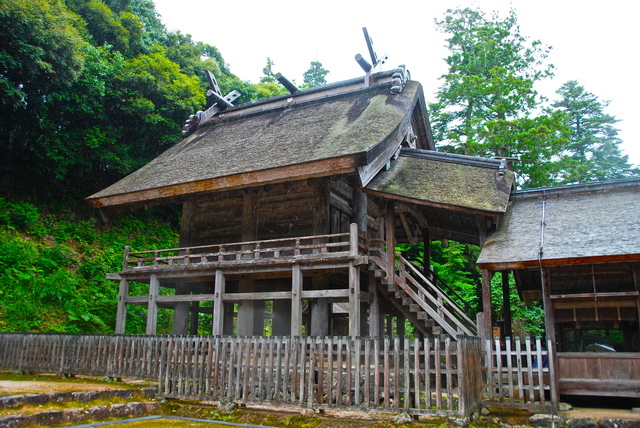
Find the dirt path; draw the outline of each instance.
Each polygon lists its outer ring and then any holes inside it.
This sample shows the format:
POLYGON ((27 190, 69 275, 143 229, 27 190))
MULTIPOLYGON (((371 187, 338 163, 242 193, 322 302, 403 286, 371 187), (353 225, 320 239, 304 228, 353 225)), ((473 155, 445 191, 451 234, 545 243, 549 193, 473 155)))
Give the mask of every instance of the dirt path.
POLYGON ((119 389, 123 389, 123 385, 110 385, 98 383, 88 383, 56 381, 26 381, 0 380, 0 395, 14 395, 28 393, 39 393, 60 392, 79 391, 96 390, 119 389))

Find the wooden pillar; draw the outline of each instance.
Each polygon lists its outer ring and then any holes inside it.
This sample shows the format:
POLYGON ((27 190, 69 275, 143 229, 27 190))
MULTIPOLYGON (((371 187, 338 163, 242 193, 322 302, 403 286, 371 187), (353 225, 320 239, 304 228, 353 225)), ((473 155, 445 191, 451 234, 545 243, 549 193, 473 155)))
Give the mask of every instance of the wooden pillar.
POLYGON ((389 284, 393 284, 395 281, 395 239, 394 216, 394 206, 392 202, 387 202, 385 217, 386 242, 387 274, 389 284))
POLYGON ((226 278, 221 270, 216 270, 215 275, 214 298, 212 320, 212 335, 216 336, 219 335, 223 335, 224 331, 224 308, 223 295, 225 292, 226 278))
POLYGON ((487 337, 492 338, 492 323, 493 313, 491 305, 491 279, 493 275, 493 272, 483 268, 481 272, 482 276, 482 305, 484 316, 484 323, 483 330, 487 337))
POLYGON ((355 189, 354 194, 354 222, 357 224, 359 233, 362 235, 364 235, 368 229, 367 219, 368 215, 368 200, 367 195, 363 192, 355 189))
POLYGON ((197 335, 199 331, 199 314, 200 302, 196 301, 192 301, 190 305, 190 317, 189 334, 193 335, 197 335))
POLYGON ((504 269, 501 273, 502 284, 503 304, 503 311, 504 333, 503 331, 505 337, 512 337, 512 331, 511 308, 510 298, 509 275, 509 271, 504 269))
POLYGON ((152 335, 156 334, 157 326, 157 316, 158 310, 157 301, 157 297, 159 293, 159 281, 156 274, 151 274, 150 280, 148 302, 148 307, 146 329, 146 335, 152 335))
MULTIPOLYGON (((238 309, 236 330, 238 336, 251 336, 264 334, 264 301, 248 300, 239 302, 238 309)), ((244 193, 243 200, 242 239, 245 242, 257 239, 257 198, 258 196, 256 191, 248 191, 244 193)), ((256 281, 250 279, 244 278, 239 280, 239 292, 252 292, 256 291, 256 281)))
POLYGON ((354 266, 354 262, 350 262, 348 267, 349 275, 349 335, 353 338, 360 336, 360 290, 359 267, 354 266))
POLYGON ((300 265, 294 264, 292 268, 292 287, 291 310, 291 330, 290 334, 292 337, 297 336, 302 336, 302 305, 301 296, 303 281, 303 277, 300 265))
POLYGON ((551 349, 548 349, 549 354, 548 361, 550 372, 550 396, 552 406, 556 408, 559 402, 559 379, 556 371, 557 363, 556 353, 557 349, 556 345, 555 322, 555 315, 551 298, 550 278, 550 274, 549 270, 545 268, 541 268, 541 274, 542 292, 545 320, 545 325, 546 335, 550 340, 551 349))
POLYGON ((376 280, 374 272, 369 272, 369 296, 370 300, 369 307, 369 317, 368 321, 369 325, 369 336, 374 337, 380 337, 381 335, 380 329, 381 325, 380 320, 380 312, 379 295, 378 291, 376 287, 376 280))
POLYGON ((291 323, 292 319, 291 314, 292 304, 287 300, 273 300, 273 312, 272 335, 275 336, 289 336, 291 332, 291 323))
MULTIPOLYGON (((172 334, 177 335, 186 335, 188 330, 189 318, 189 310, 190 302, 180 302, 175 304, 173 316, 172 330, 172 334)), ((187 284, 181 282, 176 284, 175 295, 184 295, 188 294, 188 289, 187 284)))
POLYGON ((126 325, 126 315, 127 311, 126 300, 128 296, 129 290, 129 283, 125 278, 121 278, 119 286, 119 291, 117 312, 115 334, 124 334, 126 325))
POLYGON ((311 317, 310 336, 325 336, 329 335, 330 307, 329 299, 316 299, 311 302, 311 317))
POLYGON ((231 335, 235 334, 234 327, 234 317, 236 317, 235 306, 235 302, 223 302, 224 312, 223 331, 223 335, 231 335))
MULTIPOLYGON (((633 278, 635 286, 635 290, 639 292, 640 292, 640 263, 636 263, 632 266, 633 272, 633 278)), ((638 318, 638 324, 640 327, 640 295, 639 295, 636 300, 637 304, 638 318)))

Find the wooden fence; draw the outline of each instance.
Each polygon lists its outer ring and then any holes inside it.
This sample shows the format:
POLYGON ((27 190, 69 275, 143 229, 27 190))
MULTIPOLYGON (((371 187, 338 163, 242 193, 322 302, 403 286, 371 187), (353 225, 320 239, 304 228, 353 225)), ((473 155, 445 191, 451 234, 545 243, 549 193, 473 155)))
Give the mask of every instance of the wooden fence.
POLYGON ((10 370, 155 379, 159 380, 159 395, 181 399, 231 400, 239 402, 287 405, 318 408, 333 407, 388 411, 404 411, 415 414, 468 415, 482 405, 482 387, 480 340, 460 335, 455 341, 446 336, 412 340, 398 337, 381 339, 337 337, 246 337, 180 336, 87 336, 31 334, 0 334, 0 369, 10 370))
POLYGON ((483 359, 482 366, 486 368, 485 385, 485 400, 494 406, 530 408, 557 406, 558 395, 555 385, 551 380, 555 378, 553 353, 547 350, 553 349, 550 339, 543 340, 539 337, 534 340, 528 337, 522 342, 518 336, 513 340, 507 337, 503 343, 498 339, 492 340, 484 338, 483 349, 483 359))
POLYGON ((26 334, 0 334, 0 369, 6 370, 137 378, 158 380, 160 394, 168 397, 218 400, 311 407, 338 407, 388 411, 405 411, 415 414, 468 414, 483 405, 526 408, 547 407, 555 404, 553 355, 549 355, 550 340, 507 338, 504 342, 460 336, 455 341, 447 336, 437 336, 419 340, 397 337, 380 339, 337 337, 246 337, 116 335, 110 336, 26 334))
POLYGON ((154 380, 158 378, 161 356, 162 343, 167 341, 167 336, 132 335, 112 336, 90 335, 44 334, 9 334, 0 334, 0 369, 27 372, 51 372, 61 374, 70 374, 104 376, 116 378, 129 377, 154 380))

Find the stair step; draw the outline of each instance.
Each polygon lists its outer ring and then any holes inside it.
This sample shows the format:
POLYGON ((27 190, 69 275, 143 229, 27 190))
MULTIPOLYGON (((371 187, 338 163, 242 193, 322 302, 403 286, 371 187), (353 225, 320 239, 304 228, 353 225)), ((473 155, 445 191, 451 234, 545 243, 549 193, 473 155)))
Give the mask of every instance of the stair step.
POLYGON ((385 277, 386 277, 386 273, 382 270, 378 268, 374 270, 374 276, 378 278, 385 277))
POLYGON ((428 313, 424 311, 418 311, 416 316, 418 320, 426 320, 430 319, 428 313))
POLYGON ((395 284, 387 284, 387 290, 392 293, 394 293, 398 291, 399 289, 397 285, 395 284))
POLYGON ((406 297, 406 293, 405 292, 401 290, 397 290, 395 293, 395 295, 396 299, 401 300, 405 298, 406 297))
POLYGON ((434 320, 430 318, 430 319, 423 320, 425 327, 430 328, 434 327, 436 325, 434 320))
POLYGON ((402 300, 402 305, 405 306, 410 306, 412 304, 413 300, 413 299, 407 296, 404 296, 402 300))
POLYGON ((417 304, 413 303, 409 305, 409 311, 412 312, 418 312, 420 310, 420 306, 417 304))
POLYGON ((442 327, 438 326, 434 326, 432 329, 432 333, 435 335, 439 335, 442 334, 442 327))

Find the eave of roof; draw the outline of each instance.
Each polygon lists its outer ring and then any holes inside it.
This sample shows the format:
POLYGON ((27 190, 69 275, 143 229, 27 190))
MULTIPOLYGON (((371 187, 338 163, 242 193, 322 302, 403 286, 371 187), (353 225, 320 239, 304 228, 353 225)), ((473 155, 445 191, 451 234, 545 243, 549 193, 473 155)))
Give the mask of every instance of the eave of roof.
POLYGON ((275 107, 268 109, 266 103, 251 105, 244 111, 239 108, 220 116, 217 120, 181 141, 143 167, 111 186, 87 198, 96 207, 102 207, 149 201, 198 192, 223 190, 317 176, 350 173, 385 151, 386 147, 396 135, 401 124, 408 121, 417 102, 424 103, 420 83, 409 81, 400 95, 390 95, 388 83, 345 93, 331 93, 324 97, 293 102, 286 106, 278 99, 275 107))
POLYGON ((498 160, 448 154, 422 150, 404 149, 388 170, 378 174, 364 190, 368 193, 408 202, 470 212, 496 216, 505 212, 514 180, 513 172, 501 169, 501 162, 498 160))

